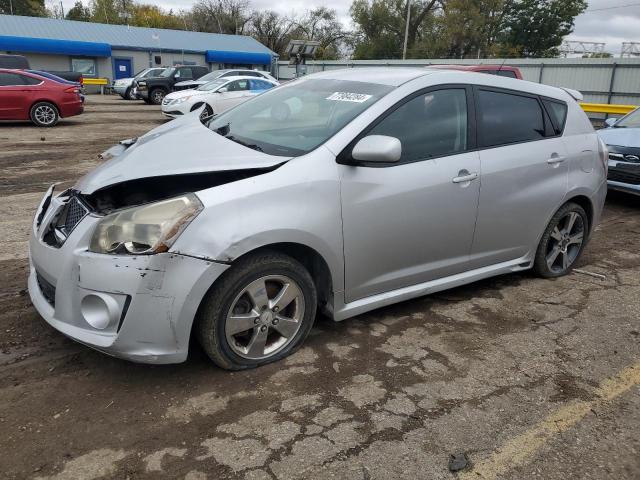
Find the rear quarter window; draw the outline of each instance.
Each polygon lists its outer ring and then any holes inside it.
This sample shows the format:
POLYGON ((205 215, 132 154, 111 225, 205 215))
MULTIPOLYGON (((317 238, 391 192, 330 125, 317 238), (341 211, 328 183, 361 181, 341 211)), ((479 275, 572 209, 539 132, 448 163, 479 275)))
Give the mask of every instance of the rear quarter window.
POLYGON ((543 103, 552 121, 553 127, 556 135, 560 135, 563 133, 566 121, 568 108, 566 103, 547 99, 543 99, 543 103))

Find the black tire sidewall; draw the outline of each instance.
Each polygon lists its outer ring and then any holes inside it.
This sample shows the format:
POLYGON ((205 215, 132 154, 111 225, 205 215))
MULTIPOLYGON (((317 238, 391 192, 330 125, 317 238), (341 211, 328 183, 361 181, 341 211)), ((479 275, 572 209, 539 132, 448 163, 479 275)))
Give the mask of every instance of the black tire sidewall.
POLYGON ((554 215, 549 222, 541 239, 537 250, 534 262, 534 271, 539 275, 545 278, 554 278, 563 276, 569 273, 580 258, 587 244, 590 227, 588 217, 584 209, 576 203, 571 202, 562 206, 554 215), (575 259, 571 265, 565 271, 555 272, 549 269, 546 260, 546 253, 548 244, 553 230, 558 224, 569 212, 574 212, 579 214, 583 222, 584 230, 583 242, 575 259))
POLYGON ((265 264, 247 271, 238 270, 241 274, 230 273, 218 288, 213 288, 206 300, 207 304, 201 313, 212 315, 213 318, 199 318, 200 322, 204 321, 211 328, 215 329, 215 335, 200 335, 200 342, 215 340, 215 345, 202 345, 208 354, 211 347, 216 351, 216 355, 209 355, 215 363, 224 368, 237 370, 251 368, 277 361, 296 351, 304 341, 313 326, 316 312, 317 298, 313 281, 304 267, 294 260, 284 256, 277 259, 286 258, 283 262, 277 261, 270 265, 265 264), (235 353, 227 343, 225 331, 226 317, 232 303, 242 289, 255 280, 268 275, 281 275, 289 277, 297 283, 303 293, 305 305, 305 313, 302 320, 302 324, 294 339, 283 349, 271 357, 261 360, 253 360, 242 357, 235 353), (291 261, 296 262, 289 265, 285 263, 291 261), (219 355, 222 361, 218 360, 219 355))
POLYGON ((30 119, 36 126, 40 127, 47 128, 55 126, 58 122, 60 118, 60 114, 58 108, 53 104, 49 102, 37 102, 31 107, 30 112, 30 119), (55 114, 55 118, 53 122, 49 124, 44 124, 38 121, 35 116, 35 112, 36 108, 43 105, 46 105, 50 107, 54 110, 55 114))
POLYGON ((154 88, 156 89, 152 89, 149 93, 149 98, 151 103, 155 105, 161 105, 163 100, 167 93, 161 88, 154 88), (163 98, 158 102, 156 102, 155 97, 155 92, 156 92, 159 91, 163 93, 163 98))

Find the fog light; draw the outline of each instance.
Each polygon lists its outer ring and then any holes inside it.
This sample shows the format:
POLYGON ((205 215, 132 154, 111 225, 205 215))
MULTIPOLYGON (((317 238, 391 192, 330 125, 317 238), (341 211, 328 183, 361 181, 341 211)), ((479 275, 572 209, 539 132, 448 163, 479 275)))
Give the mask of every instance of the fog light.
POLYGON ((89 294, 84 297, 81 302, 81 312, 85 321, 91 326, 96 329, 103 330, 113 322, 117 321, 119 317, 119 309, 117 301, 113 298, 107 295, 93 294, 89 294))

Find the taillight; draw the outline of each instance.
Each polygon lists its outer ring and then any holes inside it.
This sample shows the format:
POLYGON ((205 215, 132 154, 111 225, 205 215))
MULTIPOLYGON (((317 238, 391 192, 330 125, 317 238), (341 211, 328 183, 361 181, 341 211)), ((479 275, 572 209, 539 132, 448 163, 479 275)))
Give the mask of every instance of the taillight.
POLYGON ((603 139, 598 138, 598 154, 603 167, 603 169, 606 175, 608 172, 608 163, 609 153, 607 145, 601 140, 603 139))
POLYGON ((72 87, 65 88, 64 92, 69 93, 76 93, 76 94, 80 92, 79 88, 74 86, 72 87))

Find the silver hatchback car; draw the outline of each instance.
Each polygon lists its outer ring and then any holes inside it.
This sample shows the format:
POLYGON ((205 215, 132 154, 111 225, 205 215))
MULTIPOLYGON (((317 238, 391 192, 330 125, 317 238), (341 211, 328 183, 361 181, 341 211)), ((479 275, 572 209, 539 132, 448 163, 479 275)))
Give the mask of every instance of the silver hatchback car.
POLYGON ((277 360, 297 350, 311 329, 318 308, 339 321, 379 307, 500 274, 529 269, 546 278, 567 274, 580 255, 599 220, 606 194, 607 151, 576 101, 564 90, 508 78, 441 69, 340 69, 313 75, 285 84, 202 123, 198 111, 134 139, 123 141, 102 155, 108 161, 57 196, 50 187, 35 216, 31 237, 29 291, 33 304, 48 323, 69 337, 108 354, 140 362, 167 363, 185 361, 192 331, 216 365, 229 369, 244 369, 277 360))

